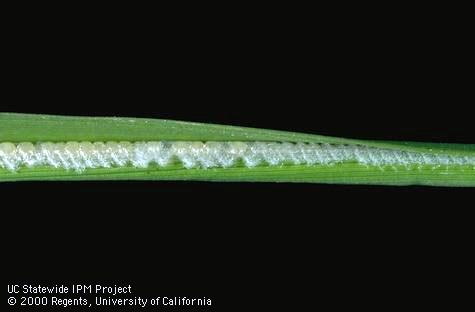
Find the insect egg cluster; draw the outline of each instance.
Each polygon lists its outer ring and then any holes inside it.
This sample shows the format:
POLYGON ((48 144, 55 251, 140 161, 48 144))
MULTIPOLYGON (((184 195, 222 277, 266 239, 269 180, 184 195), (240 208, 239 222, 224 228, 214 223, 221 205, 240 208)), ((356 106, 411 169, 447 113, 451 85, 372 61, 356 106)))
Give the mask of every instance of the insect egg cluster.
POLYGON ((264 165, 269 166, 288 165, 319 165, 334 164, 344 162, 355 162, 365 165, 379 166, 394 165, 424 165, 439 166, 455 164, 475 166, 475 156, 454 156, 417 152, 410 152, 354 145, 303 143, 277 142, 230 142, 168 141, 153 141, 151 142, 71 142, 59 143, 45 142, 33 143, 27 142, 14 144, 6 142, 0 143, 0 168, 15 171, 22 167, 29 167, 48 166, 81 172, 89 168, 104 168, 130 166, 141 168, 145 168, 152 165, 163 167, 176 163, 182 164, 183 168, 225 168, 238 165, 252 167, 264 165))

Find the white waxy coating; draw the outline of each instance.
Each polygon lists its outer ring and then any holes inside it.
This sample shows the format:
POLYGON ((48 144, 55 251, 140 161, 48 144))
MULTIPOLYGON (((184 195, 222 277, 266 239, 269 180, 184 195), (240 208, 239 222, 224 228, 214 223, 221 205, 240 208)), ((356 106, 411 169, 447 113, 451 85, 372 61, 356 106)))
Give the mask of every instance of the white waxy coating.
POLYGON ((180 142, 158 141, 156 142, 77 142, 55 143, 46 142, 33 144, 28 142, 16 144, 5 142, 0 144, 0 168, 14 171, 22 167, 48 166, 81 172, 89 168, 103 168, 129 166, 144 168, 153 165, 164 167, 174 163, 180 163, 186 168, 203 168, 230 167, 241 163, 248 168, 262 165, 275 166, 286 164, 302 165, 331 164, 346 162, 355 162, 365 165, 379 166, 394 165, 418 165, 445 166, 453 164, 475 166, 475 156, 451 156, 426 153, 410 152, 360 146, 356 145, 338 145, 305 143, 251 142, 180 142))

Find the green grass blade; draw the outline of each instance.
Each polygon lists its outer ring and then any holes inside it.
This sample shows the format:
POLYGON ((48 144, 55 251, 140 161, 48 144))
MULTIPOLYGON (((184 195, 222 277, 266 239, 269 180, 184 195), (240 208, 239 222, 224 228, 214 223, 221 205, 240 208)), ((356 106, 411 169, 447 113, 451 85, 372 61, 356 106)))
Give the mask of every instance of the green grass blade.
MULTIPOLYGON (((0 113, 0 142, 18 143, 22 142, 115 141, 127 141, 131 142, 146 141, 240 141, 291 142, 340 144, 371 147, 399 151, 427 153, 452 157, 475 157, 475 144, 451 144, 408 142, 395 142, 349 139, 281 131, 165 120, 133 118, 95 117, 79 117, 21 114, 11 113, 0 113)), ((475 170, 473 164, 458 164, 434 166, 410 164, 387 167, 367 166, 357 163, 350 162, 328 165, 290 165, 247 167, 239 164, 229 168, 188 169, 176 164, 165 167, 153 166, 138 168, 129 165, 121 167, 87 169, 80 173, 74 171, 50 167, 23 167, 14 172, 0 167, 0 181, 47 180, 175 180, 275 182, 343 183, 347 184, 422 185, 445 186, 475 186, 475 170)))

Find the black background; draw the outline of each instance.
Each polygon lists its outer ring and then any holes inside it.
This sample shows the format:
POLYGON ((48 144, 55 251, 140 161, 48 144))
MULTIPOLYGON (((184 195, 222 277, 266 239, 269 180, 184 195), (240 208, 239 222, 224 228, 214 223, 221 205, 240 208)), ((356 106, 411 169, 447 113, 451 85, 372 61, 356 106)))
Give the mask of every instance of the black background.
MULTIPOLYGON (((1 183, 4 273, 7 284, 69 284, 73 283, 132 284, 138 296, 192 296, 213 298, 213 311, 226 311, 236 307, 252 309, 258 306, 321 307, 329 303, 336 308, 345 305, 364 307, 403 306, 415 298, 420 306, 452 300, 449 294, 455 289, 461 299, 466 292, 457 279, 465 277, 470 200, 474 189, 301 184, 172 182, 86 182, 64 183, 1 183)), ((7 63, 11 66, 0 111, 95 116, 125 116, 172 119, 277 129, 358 138, 473 143, 472 88, 464 75, 473 71, 473 62, 461 19, 449 27, 440 19, 423 16, 356 18, 351 14, 324 19, 316 18, 252 17, 183 23, 141 19, 131 24, 118 17, 116 22, 95 21, 93 26, 78 17, 67 27, 45 20, 38 27, 15 25, 7 63)))

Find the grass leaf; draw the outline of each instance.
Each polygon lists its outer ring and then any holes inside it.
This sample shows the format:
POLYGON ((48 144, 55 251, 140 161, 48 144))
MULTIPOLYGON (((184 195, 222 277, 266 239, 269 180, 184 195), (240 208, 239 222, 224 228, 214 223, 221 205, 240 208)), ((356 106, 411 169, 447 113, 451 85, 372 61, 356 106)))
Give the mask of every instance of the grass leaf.
POLYGON ((475 186, 475 144, 452 144, 378 141, 349 139, 281 131, 177 121, 139 118, 93 117, 79 117, 4 113, 0 113, 0 143, 43 142, 105 142, 109 141, 148 142, 168 141, 205 142, 213 141, 222 142, 277 142, 326 144, 332 146, 351 146, 358 152, 368 148, 370 155, 364 157, 380 157, 394 151, 394 155, 402 155, 408 159, 401 163, 379 165, 378 160, 366 163, 351 160, 334 163, 318 163, 313 164, 283 163, 273 166, 264 164, 250 167, 238 161, 230 167, 212 168, 185 168, 180 162, 164 166, 152 164, 144 168, 134 166, 130 164, 108 168, 88 168, 81 172, 53 166, 24 166, 14 171, 0 167, 0 181, 45 180, 176 180, 273 182, 301 182, 324 183, 406 185, 414 184, 440 186, 475 186), (432 158, 431 163, 424 163, 422 156, 432 158))

